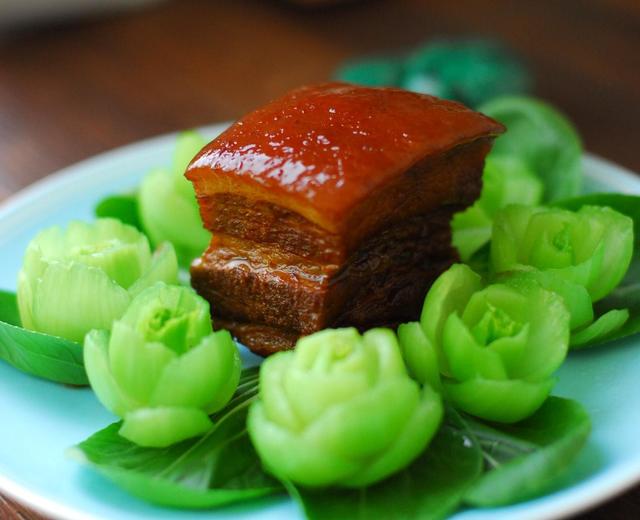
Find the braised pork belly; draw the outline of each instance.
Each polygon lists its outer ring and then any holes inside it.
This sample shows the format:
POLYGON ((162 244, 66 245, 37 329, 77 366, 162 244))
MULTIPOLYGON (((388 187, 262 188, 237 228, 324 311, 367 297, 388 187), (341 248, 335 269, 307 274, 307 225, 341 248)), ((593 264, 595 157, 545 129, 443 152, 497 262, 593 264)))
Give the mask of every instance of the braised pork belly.
POLYGON ((194 184, 204 224, 214 235, 208 249, 191 267, 193 287, 211 302, 215 326, 228 328, 253 351, 265 355, 293 346, 298 337, 327 327, 355 326, 361 329, 416 319, 430 283, 457 258, 450 241, 450 216, 471 204, 479 196, 484 159, 495 137, 505 129, 498 123, 457 103, 397 89, 377 89, 337 83, 300 88, 242 118, 209 144, 192 161, 185 174, 194 184))

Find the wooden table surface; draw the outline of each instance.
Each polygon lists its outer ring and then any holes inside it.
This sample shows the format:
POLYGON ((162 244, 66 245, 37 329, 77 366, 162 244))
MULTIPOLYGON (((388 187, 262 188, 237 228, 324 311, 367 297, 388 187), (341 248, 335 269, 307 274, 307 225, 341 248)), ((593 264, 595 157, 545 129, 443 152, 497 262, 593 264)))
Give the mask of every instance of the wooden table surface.
MULTIPOLYGON (((340 7, 310 10, 292 8, 283 2, 260 0, 177 0, 131 14, 0 35, 0 199, 60 168, 103 151, 164 132, 232 119, 293 87, 327 79, 343 59, 369 53, 405 49, 437 36, 490 36, 500 38, 526 60, 536 78, 536 94, 551 101, 569 115, 582 133, 587 149, 640 172, 640 2, 636 0, 441 1, 397 0, 356 2, 340 7)), ((579 518, 640 519, 640 487, 579 518)), ((37 518, 32 513, 0 497, 0 519, 37 518)))

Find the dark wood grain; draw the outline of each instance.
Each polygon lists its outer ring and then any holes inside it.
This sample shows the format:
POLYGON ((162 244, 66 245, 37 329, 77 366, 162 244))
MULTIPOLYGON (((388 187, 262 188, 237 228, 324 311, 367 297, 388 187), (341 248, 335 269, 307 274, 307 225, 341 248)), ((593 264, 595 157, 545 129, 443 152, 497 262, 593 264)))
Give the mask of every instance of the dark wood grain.
MULTIPOLYGON (((435 36, 496 36, 522 55, 536 76, 536 93, 562 108, 577 123, 588 149, 640 172, 640 3, 636 0, 512 0, 439 2, 414 0, 363 1, 324 9, 293 8, 282 2, 259 0, 198 1, 178 0, 129 15, 16 32, 0 39, 0 199, 62 167, 96 153, 156 134, 234 118, 293 87, 327 79, 340 61, 363 54, 406 49, 435 36)), ((635 489, 582 517, 616 519, 640 518, 640 489, 635 489)), ((0 518, 38 518, 31 513, 0 498, 0 518)))
POLYGON ((0 494, 0 518, 4 520, 46 520, 45 518, 33 512, 20 504, 7 499, 0 494))

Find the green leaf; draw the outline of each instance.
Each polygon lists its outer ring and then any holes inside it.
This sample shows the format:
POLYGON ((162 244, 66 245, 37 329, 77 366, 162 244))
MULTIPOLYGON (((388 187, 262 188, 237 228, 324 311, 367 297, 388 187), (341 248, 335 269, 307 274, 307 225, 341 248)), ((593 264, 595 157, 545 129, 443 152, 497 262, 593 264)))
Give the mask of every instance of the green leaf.
POLYGON ((302 506, 309 520, 320 519, 344 520, 377 518, 410 519, 418 518, 425 520, 445 518, 457 509, 466 490, 481 473, 482 459, 478 446, 460 424, 454 416, 450 416, 431 443, 428 449, 404 470, 373 486, 357 489, 337 489, 315 490, 286 484, 291 496, 302 506))
POLYGON ((570 466, 586 442, 591 429, 590 419, 581 405, 575 401, 551 396, 536 413, 522 422, 512 425, 489 425, 465 416, 464 420, 470 432, 481 446, 487 472, 470 487, 465 496, 465 501, 468 505, 482 507, 493 507, 506 505, 530 499, 552 490, 560 484, 570 466))
POLYGON ((142 227, 138 215, 138 203, 136 194, 128 194, 126 195, 111 195, 106 197, 99 201, 95 208, 95 215, 100 218, 105 217, 109 217, 117 219, 126 224, 133 226, 142 231, 142 227))
POLYGON ((21 324, 17 302, 16 294, 12 292, 0 290, 0 321, 4 322, 11 325, 21 326, 21 324))
POLYGON ((165 448, 143 448, 125 439, 118 434, 121 423, 112 424, 71 449, 70 454, 91 466, 118 485, 139 498, 164 506, 190 508, 210 508, 278 493, 281 489, 278 483, 263 471, 259 459, 252 446, 246 431, 246 412, 258 391, 257 369, 249 369, 244 372, 235 396, 225 408, 211 417, 215 425, 209 432, 200 438, 187 440, 165 448))
POLYGON ((21 328, 15 294, 0 290, 0 358, 21 371, 55 382, 73 385, 87 385, 88 382, 83 363, 83 355, 82 346, 77 343, 58 337, 31 331, 21 328))

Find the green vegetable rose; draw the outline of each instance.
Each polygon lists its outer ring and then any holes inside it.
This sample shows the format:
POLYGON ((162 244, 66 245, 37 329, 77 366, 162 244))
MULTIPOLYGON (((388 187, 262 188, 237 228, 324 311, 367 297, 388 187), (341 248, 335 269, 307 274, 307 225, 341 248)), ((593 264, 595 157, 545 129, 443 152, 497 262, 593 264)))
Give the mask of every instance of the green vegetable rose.
POLYGON ((369 86, 396 86, 417 92, 460 101, 473 107, 497 96, 522 93, 528 91, 531 82, 529 74, 519 61, 501 45, 490 40, 476 40, 435 40, 421 46, 406 55, 374 56, 345 63, 335 71, 334 77, 339 80, 369 86))
POLYGON ((373 329, 361 336, 354 328, 322 331, 300 339, 294 351, 279 353, 267 359, 261 367, 259 400, 252 404, 248 419, 248 427, 251 438, 266 467, 278 477, 307 486, 329 486, 361 487, 376 482, 401 469, 422 452, 438 428, 444 411, 439 397, 429 386, 422 389, 407 376, 395 335, 388 329, 373 329))
POLYGON ((494 41, 477 39, 473 40, 436 40, 418 48, 408 56, 403 65, 403 76, 400 86, 405 89, 449 99, 456 99, 472 107, 491 99, 508 94, 519 94, 528 90, 531 82, 528 73, 521 63, 504 47, 494 41))
POLYGON ((594 302, 611 292, 622 279, 630 264, 633 251, 634 236, 632 219, 607 207, 583 206, 577 213, 562 209, 534 208, 513 205, 504 209, 495 218, 491 247, 491 264, 496 273, 508 271, 529 266, 550 272, 586 288, 594 302))
POLYGON ((420 351, 433 348, 437 354, 444 393, 456 407, 468 413, 488 420, 510 423, 526 418, 541 406, 552 389, 554 382, 552 375, 565 359, 569 341, 569 314, 561 297, 554 292, 543 289, 539 284, 523 279, 507 284, 484 285, 480 277, 465 265, 456 264, 438 278, 426 296, 421 318, 421 330, 415 324, 403 326, 411 328, 413 336, 399 330, 406 362, 414 374, 425 374, 425 357, 420 351))
POLYGON ((21 322, 24 328, 81 342, 88 331, 95 328, 109 329, 113 321, 122 315, 134 296, 157 281, 176 283, 178 270, 175 253, 171 244, 163 244, 152 257, 148 239, 137 230, 114 219, 99 219, 93 223, 71 222, 65 231, 58 227, 49 228, 39 233, 28 245, 22 268, 18 276, 18 288, 17 293, 21 322))
POLYGON ((620 328, 626 323, 630 316, 629 309, 612 309, 596 317, 594 311, 591 297, 585 287, 564 278, 552 271, 544 271, 531 268, 512 271, 498 275, 498 279, 504 283, 509 284, 534 283, 539 285, 544 289, 556 292, 563 300, 570 314, 570 328, 572 332, 570 342, 570 348, 581 348, 586 345, 592 345, 620 328))
POLYGON ((231 398, 238 384, 241 366, 238 351, 228 331, 212 332, 208 303, 191 289, 159 283, 138 294, 120 320, 114 323, 111 333, 103 330, 93 330, 86 337, 84 347, 84 359, 89 381, 98 398, 106 408, 124 419, 120 434, 131 441, 143 446, 162 447, 205 433, 212 425, 208 415, 222 408, 231 398))
POLYGON ((557 275, 553 272, 547 271, 543 271, 533 268, 523 268, 517 270, 499 274, 495 277, 497 282, 518 286, 524 284, 536 284, 545 289, 556 293, 561 296, 570 314, 570 330, 584 327, 593 321, 594 315, 592 301, 586 288, 582 286, 557 275))
POLYGON ((399 86, 402 70, 402 62, 398 59, 390 59, 382 57, 371 58, 358 60, 345 63, 336 70, 334 74, 335 78, 341 81, 362 85, 378 87, 399 86))
POLYGON ((480 111, 501 122, 506 126, 507 132, 496 139, 489 157, 516 157, 525 163, 528 168, 540 178, 544 185, 544 199, 551 201, 578 194, 582 183, 582 168, 581 164, 582 148, 580 138, 571 123, 560 113, 549 105, 533 98, 521 97, 501 97, 490 101, 479 107, 480 111))
POLYGON ((491 238, 493 219, 498 210, 510 204, 536 205, 541 203, 543 187, 541 182, 522 161, 515 157, 509 156, 487 157, 483 174, 483 185, 480 197, 472 206, 454 216, 452 222, 452 242, 457 249, 463 261, 468 261, 476 251, 489 242, 491 238))
POLYGON ((203 226, 200 216, 199 209, 192 184, 183 176, 189 162, 207 142, 197 132, 184 132, 178 137, 172 170, 159 169, 151 172, 143 179, 139 190, 138 199, 140 218, 143 227, 153 243, 168 241, 174 245, 181 265, 187 265, 204 251, 210 241, 211 235, 203 226))

